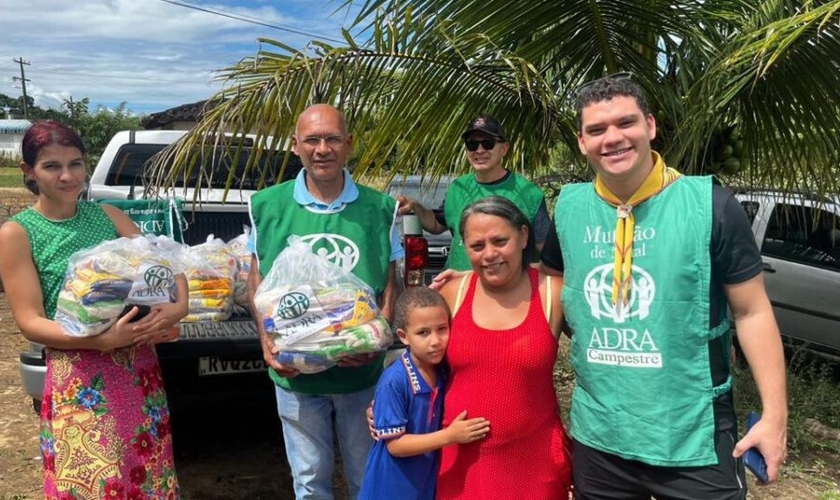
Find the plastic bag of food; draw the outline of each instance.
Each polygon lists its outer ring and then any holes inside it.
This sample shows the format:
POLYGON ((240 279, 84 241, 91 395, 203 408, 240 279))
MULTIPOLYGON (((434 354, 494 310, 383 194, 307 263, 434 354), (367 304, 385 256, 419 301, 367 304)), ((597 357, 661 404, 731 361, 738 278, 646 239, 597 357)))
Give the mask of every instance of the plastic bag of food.
POLYGON ((275 346, 279 349, 278 362, 294 366, 303 373, 315 373, 333 367, 341 357, 384 350, 394 341, 388 322, 381 315, 372 289, 350 272, 313 253, 309 245, 293 236, 289 246, 278 255, 269 272, 256 291, 254 301, 265 331, 274 337, 275 346))
POLYGON ((173 274, 180 272, 180 259, 171 247, 160 246, 156 242, 165 237, 151 236, 139 236, 131 238, 118 238, 75 253, 70 257, 63 284, 59 292, 55 319, 67 335, 81 337, 97 335, 111 327, 125 310, 133 306, 148 306, 176 301, 176 287, 173 274))
POLYGON ((214 321, 225 321, 231 316, 233 309, 233 284, 236 271, 236 259, 227 247, 224 241, 214 237, 211 233, 205 243, 186 248, 184 252, 185 270, 189 292, 189 313, 181 322, 214 321))
POLYGON ((241 307, 244 313, 249 306, 248 302, 247 283, 251 265, 251 252, 247 249, 247 245, 250 233, 250 227, 246 225, 243 228, 243 233, 227 242, 227 247, 236 259, 237 267, 237 271, 234 277, 234 305, 241 307))

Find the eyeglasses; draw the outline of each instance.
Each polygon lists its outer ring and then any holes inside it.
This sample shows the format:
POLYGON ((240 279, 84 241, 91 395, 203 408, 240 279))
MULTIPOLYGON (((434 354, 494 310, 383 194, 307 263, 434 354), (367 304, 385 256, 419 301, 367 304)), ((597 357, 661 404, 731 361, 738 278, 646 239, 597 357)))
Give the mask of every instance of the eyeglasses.
POLYGON ((587 82, 581 85, 574 90, 575 96, 579 96, 583 92, 597 83, 605 81, 620 81, 625 80, 632 79, 634 75, 632 72, 626 71, 616 73, 597 79, 587 82))
POLYGON ((301 142, 307 146, 313 148, 319 147, 322 141, 326 142, 327 146, 331 148, 336 148, 340 146, 344 143, 344 138, 339 136, 330 135, 321 137, 317 136, 309 136, 304 138, 301 142))
POLYGON ((493 139, 484 139, 480 140, 465 140, 465 146, 468 151, 473 152, 477 150, 480 144, 487 152, 491 150, 496 146, 497 141, 493 139))

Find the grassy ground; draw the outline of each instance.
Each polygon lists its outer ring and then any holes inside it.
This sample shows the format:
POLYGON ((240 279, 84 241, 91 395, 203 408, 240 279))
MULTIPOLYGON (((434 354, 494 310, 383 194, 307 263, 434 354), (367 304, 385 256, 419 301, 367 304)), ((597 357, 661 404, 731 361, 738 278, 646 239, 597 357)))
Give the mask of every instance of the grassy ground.
POLYGON ((16 167, 14 168, 0 168, 0 188, 17 187, 21 187, 23 186, 21 170, 16 167))

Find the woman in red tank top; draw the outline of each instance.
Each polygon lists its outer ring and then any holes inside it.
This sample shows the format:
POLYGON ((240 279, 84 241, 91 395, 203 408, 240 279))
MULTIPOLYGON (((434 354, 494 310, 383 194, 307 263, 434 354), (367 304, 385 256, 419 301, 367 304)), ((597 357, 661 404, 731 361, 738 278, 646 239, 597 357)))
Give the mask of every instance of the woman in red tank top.
POLYGON ((490 196, 471 205, 462 214, 460 229, 473 272, 446 284, 441 291, 454 313, 447 359, 451 370, 444 399, 444 427, 464 409, 469 417, 484 417, 490 421, 490 432, 484 440, 443 448, 436 495, 439 500, 464 499, 568 499, 571 482, 571 462, 568 437, 558 415, 553 378, 562 313, 559 297, 562 281, 559 277, 549 277, 530 267, 526 247, 531 234, 528 219, 509 199, 490 196))

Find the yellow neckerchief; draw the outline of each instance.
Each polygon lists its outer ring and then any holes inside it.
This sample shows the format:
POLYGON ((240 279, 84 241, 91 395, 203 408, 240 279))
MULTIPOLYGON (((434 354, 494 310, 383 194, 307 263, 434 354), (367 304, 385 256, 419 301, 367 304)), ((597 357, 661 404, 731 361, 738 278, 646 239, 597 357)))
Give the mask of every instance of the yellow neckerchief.
POLYGON ((661 192, 666 187, 682 175, 673 168, 667 167, 659 154, 653 150, 654 165, 651 172, 635 193, 624 203, 606 187, 600 176, 596 176, 595 183, 595 191, 604 201, 617 208, 617 220, 614 243, 615 247, 614 276, 612 291, 612 305, 616 304, 620 293, 624 304, 628 303, 631 278, 634 228, 635 224, 632 208, 661 192))

